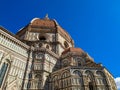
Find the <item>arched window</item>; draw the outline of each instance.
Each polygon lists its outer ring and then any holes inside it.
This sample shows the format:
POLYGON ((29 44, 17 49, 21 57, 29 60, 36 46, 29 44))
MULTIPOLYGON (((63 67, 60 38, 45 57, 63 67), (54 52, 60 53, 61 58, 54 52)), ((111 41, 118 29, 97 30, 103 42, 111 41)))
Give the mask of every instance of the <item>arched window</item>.
POLYGON ((7 70, 8 64, 4 63, 3 64, 0 71, 0 87, 1 87, 5 74, 7 70))

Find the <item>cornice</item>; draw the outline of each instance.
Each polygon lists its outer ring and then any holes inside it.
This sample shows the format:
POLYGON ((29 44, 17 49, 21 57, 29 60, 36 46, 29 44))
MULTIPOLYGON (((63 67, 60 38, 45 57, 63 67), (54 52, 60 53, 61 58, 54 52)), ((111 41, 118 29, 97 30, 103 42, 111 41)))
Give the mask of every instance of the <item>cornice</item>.
POLYGON ((27 48, 25 49, 29 49, 29 46, 24 43, 17 38, 17 36, 16 36, 10 32, 5 29, 1 27, 0 26, 1 31, 0 29, 0 34, 14 42, 22 47, 27 48))

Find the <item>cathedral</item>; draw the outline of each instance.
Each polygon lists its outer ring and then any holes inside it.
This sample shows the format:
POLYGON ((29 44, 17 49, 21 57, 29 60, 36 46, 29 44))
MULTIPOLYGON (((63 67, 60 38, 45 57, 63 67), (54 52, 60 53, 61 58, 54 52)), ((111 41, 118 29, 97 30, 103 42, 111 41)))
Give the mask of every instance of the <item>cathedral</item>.
POLYGON ((41 19, 39 18, 35 18, 30 21, 28 25, 27 25, 21 29, 15 34, 12 33, 6 29, 2 27, 0 27, 0 90, 117 90, 115 82, 113 77, 109 71, 101 64, 97 63, 95 63, 92 57, 86 52, 79 48, 74 47, 74 42, 70 35, 59 25, 55 19, 51 19, 50 20, 48 16, 45 16, 45 17, 41 19))

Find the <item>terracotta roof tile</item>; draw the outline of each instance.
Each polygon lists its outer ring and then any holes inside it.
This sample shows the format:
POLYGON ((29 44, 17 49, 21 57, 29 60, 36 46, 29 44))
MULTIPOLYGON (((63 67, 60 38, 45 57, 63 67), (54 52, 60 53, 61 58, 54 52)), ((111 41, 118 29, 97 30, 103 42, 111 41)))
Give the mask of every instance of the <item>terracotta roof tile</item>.
POLYGON ((69 52, 76 52, 80 54, 83 54, 84 52, 81 48, 77 48, 71 47, 62 52, 62 54, 65 54, 69 52))
POLYGON ((44 27, 42 26, 47 27, 55 27, 55 24, 53 20, 46 19, 42 19, 36 18, 37 19, 33 19, 31 22, 31 25, 36 26, 41 26, 44 27))

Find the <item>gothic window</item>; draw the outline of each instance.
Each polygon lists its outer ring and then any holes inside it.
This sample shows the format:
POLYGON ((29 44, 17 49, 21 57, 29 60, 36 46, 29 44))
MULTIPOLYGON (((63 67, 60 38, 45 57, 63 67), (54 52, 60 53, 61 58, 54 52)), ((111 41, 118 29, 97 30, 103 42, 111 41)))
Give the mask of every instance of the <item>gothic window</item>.
POLYGON ((7 70, 8 64, 4 63, 3 64, 0 71, 0 87, 1 87, 5 74, 7 70))

